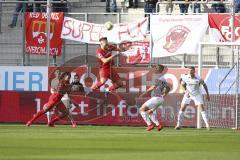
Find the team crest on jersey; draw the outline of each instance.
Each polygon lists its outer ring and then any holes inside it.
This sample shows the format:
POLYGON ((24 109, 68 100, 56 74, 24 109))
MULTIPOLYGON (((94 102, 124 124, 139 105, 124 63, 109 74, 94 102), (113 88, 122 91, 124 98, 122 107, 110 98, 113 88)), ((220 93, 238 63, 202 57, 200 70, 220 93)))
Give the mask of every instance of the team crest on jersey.
POLYGON ((180 25, 176 26, 175 26, 170 29, 167 34, 166 38, 166 42, 164 46, 162 47, 166 50, 171 53, 173 53, 177 51, 182 45, 185 41, 188 35, 188 34, 190 31, 187 27, 180 25))

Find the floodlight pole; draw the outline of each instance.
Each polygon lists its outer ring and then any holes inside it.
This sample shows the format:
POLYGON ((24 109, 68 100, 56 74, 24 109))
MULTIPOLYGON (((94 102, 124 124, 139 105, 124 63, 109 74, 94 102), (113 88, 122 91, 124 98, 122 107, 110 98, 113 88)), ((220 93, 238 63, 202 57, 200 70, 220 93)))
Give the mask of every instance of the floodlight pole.
POLYGON ((47 66, 51 65, 50 64, 50 31, 51 23, 50 25, 51 21, 51 0, 47 0, 47 23, 46 27, 47 37, 46 35, 47 39, 46 47, 47 61, 47 66))

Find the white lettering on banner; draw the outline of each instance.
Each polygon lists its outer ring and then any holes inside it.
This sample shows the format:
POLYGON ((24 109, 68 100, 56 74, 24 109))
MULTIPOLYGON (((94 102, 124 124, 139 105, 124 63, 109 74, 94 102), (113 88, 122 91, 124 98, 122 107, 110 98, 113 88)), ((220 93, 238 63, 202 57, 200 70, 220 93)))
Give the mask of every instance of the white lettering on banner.
MULTIPOLYGON (((40 18, 38 17, 42 16, 42 19, 47 19, 47 13, 43 13, 41 14, 38 12, 30 12, 30 17, 33 18, 40 18)), ((54 20, 59 20, 59 13, 51 13, 51 19, 54 20)))
POLYGON ((196 111, 195 107, 190 105, 187 105, 186 109, 185 110, 184 115, 185 117, 190 119, 195 117, 196 111))
POLYGON ((126 102, 125 100, 121 100, 117 106, 119 110, 119 116, 123 116, 123 109, 127 107, 126 102))
POLYGON ((63 27, 62 29, 61 38, 66 39, 87 43, 98 44, 99 42, 99 38, 103 37, 104 36, 108 37, 109 42, 116 43, 120 43, 126 41, 140 41, 145 39, 146 38, 148 19, 146 18, 138 22, 134 22, 134 23, 114 25, 113 29, 109 31, 107 31, 103 24, 99 24, 89 23, 84 21, 80 21, 69 17, 64 17, 63 27))
POLYGON ((134 81, 135 77, 134 79, 134 73, 130 72, 129 75, 129 92, 138 92, 141 90, 138 88, 134 87, 134 81))
MULTIPOLYGON (((118 73, 123 80, 123 87, 119 88, 118 91, 118 92, 122 93, 131 92, 137 93, 144 92, 148 89, 147 88, 153 85, 154 79, 155 79, 160 75, 158 74, 152 74, 150 78, 152 79, 148 80, 146 74, 149 72, 147 71, 141 71, 141 73, 130 72, 128 73, 118 73), (136 85, 136 82, 137 78, 140 78, 140 85, 136 85), (142 75, 140 76, 136 76, 140 74, 142 75)), ((86 76, 88 75, 85 73, 81 75, 80 76, 80 81, 83 85, 85 87, 88 89, 93 86, 97 83, 97 78, 93 73, 89 73, 89 77, 86 76), (91 86, 86 85, 86 79, 88 78, 92 82, 91 86)), ((170 93, 176 93, 178 88, 179 84, 177 77, 173 74, 168 73, 164 75, 164 78, 172 85, 171 88, 172 88, 170 93)), ((106 85, 101 86, 100 90, 103 91, 111 86, 112 86, 112 81, 110 80, 106 80, 108 81, 104 84, 106 85)))
MULTIPOLYGON (((223 34, 227 41, 231 41, 231 27, 229 26, 222 26, 221 29, 222 34, 223 34)), ((240 27, 235 27, 235 36, 238 37, 239 37, 239 31, 240 27)))
MULTIPOLYGON (((135 117, 139 117, 139 108, 135 105, 128 105, 126 104, 126 100, 120 100, 118 104, 116 106, 112 104, 109 104, 103 108, 100 107, 101 103, 100 99, 97 103, 96 111, 96 115, 99 116, 107 116, 110 112, 112 117, 116 117, 116 116, 133 118, 135 117), (126 109, 126 112, 124 112, 124 109, 126 109)), ((211 106, 211 109, 207 111, 209 116, 209 120, 213 120, 226 119, 231 120, 235 119, 235 113, 234 108, 232 108, 227 106, 223 107, 216 106, 211 106)), ((160 119, 168 119, 173 120, 177 117, 175 117, 177 114, 176 108, 178 105, 177 103, 177 106, 171 106, 167 105, 161 106, 156 111, 160 113, 160 119)), ((78 107, 73 104, 71 110, 72 115, 78 116, 79 115, 84 117, 89 116, 88 112, 85 111, 85 108, 89 107, 89 106, 88 102, 80 101, 80 104, 78 104, 78 107), (76 111, 75 108, 76 110, 79 106, 80 111, 76 111)), ((197 108, 193 106, 189 105, 188 105, 185 112, 184 111, 184 116, 188 119, 194 119, 195 117, 197 112, 197 108)), ((39 98, 35 98, 34 100, 36 103, 36 112, 40 111, 41 103, 41 99, 39 98)), ((50 113, 54 114, 54 111, 50 113)))
MULTIPOLYGON (((35 54, 39 54, 39 55, 44 53, 45 55, 46 53, 46 47, 42 47, 32 46, 28 46, 30 47, 26 47, 26 52, 29 53, 35 54)), ((59 53, 59 52, 58 48, 50 48, 50 55, 58 55, 59 53)))
POLYGON ((48 67, 0 67, 0 90, 4 90, 23 91, 48 91, 48 67))
POLYGON ((85 112, 84 108, 88 107, 88 104, 86 103, 83 102, 85 101, 81 101, 79 105, 80 109, 80 111, 81 115, 85 115, 85 116, 89 114, 86 112, 85 112))

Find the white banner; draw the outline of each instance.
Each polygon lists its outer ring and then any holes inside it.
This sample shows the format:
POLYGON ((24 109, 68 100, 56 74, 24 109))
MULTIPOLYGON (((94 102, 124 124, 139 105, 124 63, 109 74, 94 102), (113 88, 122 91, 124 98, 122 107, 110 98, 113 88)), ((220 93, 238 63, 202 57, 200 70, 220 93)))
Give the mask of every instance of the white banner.
POLYGON ((9 90, 14 91, 48 91, 48 67, 21 67, 17 66, 15 67, 1 66, 0 69, 0 90, 5 90, 5 91, 9 90))
POLYGON ((199 43, 203 37, 207 29, 208 25, 208 15, 173 15, 175 16, 169 15, 152 15, 150 21, 151 19, 151 30, 153 46, 153 57, 162 57, 171 56, 179 54, 197 54, 199 45, 199 43))
POLYGON ((65 17, 64 19, 62 32, 61 34, 61 38, 71 40, 77 41, 85 43, 96 44, 98 44, 101 37, 108 37, 109 42, 114 43, 131 42, 144 40, 146 37, 148 23, 148 19, 146 18, 143 19, 137 22, 135 22, 127 24, 123 23, 124 24, 114 24, 114 26, 112 30, 108 31, 104 26, 104 24, 99 24, 89 23, 84 21, 80 21, 69 17, 65 17))
POLYGON ((121 54, 125 55, 126 60, 125 63, 128 64, 134 64, 149 63, 150 59, 150 43, 148 42, 129 42, 127 43, 123 43, 123 47, 131 47, 126 51, 121 54))

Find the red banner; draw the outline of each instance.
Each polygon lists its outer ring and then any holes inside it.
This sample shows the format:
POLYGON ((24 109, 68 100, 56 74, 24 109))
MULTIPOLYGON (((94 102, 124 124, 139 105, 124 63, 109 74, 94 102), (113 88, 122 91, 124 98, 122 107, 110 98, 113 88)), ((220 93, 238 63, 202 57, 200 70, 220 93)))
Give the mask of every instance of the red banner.
MULTIPOLYGON (((46 30, 47 22, 47 15, 46 13, 34 12, 27 12, 25 17, 26 33, 26 53, 33 54, 43 55, 46 54, 46 46, 47 40, 46 36, 47 34, 46 30)), ((51 13, 50 34, 50 55, 54 55, 59 56, 61 55, 62 45, 62 39, 60 38, 61 34, 64 15, 63 12, 53 12, 55 13, 51 13)))
MULTIPOLYGON (((210 37, 212 41, 221 42, 230 42, 231 40, 232 35, 231 34, 232 31, 231 26, 231 15, 229 14, 208 14, 208 18, 210 30, 210 37)), ((234 34, 235 32, 235 41, 239 41, 240 35, 240 16, 238 15, 236 15, 234 21, 235 29, 234 34)))
MULTIPOLYGON (((84 97, 79 95, 70 97, 74 103, 72 106, 71 112, 75 120, 80 124, 93 124, 116 125, 143 125, 144 123, 140 115, 138 110, 140 105, 145 102, 148 98, 137 100, 140 102, 136 106, 134 95, 124 94, 117 95, 111 94, 108 102, 103 104, 102 105, 102 101, 98 101, 99 99, 102 100, 105 98, 97 97, 99 98, 84 97)), ((32 116, 34 114, 41 109, 43 105, 47 102, 49 96, 49 92, 10 92, 6 91, 0 93, 0 122, 22 122, 24 123, 29 120, 32 116)), ((182 95, 171 95, 166 98, 167 105, 162 107, 157 110, 158 118, 164 125, 170 126, 174 126, 176 123, 177 114, 182 95)), ((196 110, 190 105, 187 109, 186 118, 184 124, 188 126, 195 126, 196 122, 196 110)), ((47 119, 46 115, 41 117, 35 122, 40 123, 38 122, 46 123, 47 119)), ((70 120, 66 119, 60 122, 63 123, 68 123, 70 120)))
MULTIPOLYGON (((71 113, 78 124, 88 124, 111 125, 143 125, 145 124, 139 113, 139 106, 150 98, 139 99, 135 99, 136 95, 130 94, 120 94, 118 95, 110 94, 107 103, 101 103, 105 95, 101 95, 97 97, 86 97, 78 95, 70 97, 74 103, 71 109, 71 113)), ((0 93, 0 122, 19 122, 26 123, 36 112, 40 110, 47 101, 49 96, 49 92, 17 92, 5 91, 0 93)), ((210 126, 221 127, 226 127, 230 128, 234 126, 235 122, 235 109, 234 105, 229 104, 230 99, 234 104, 234 96, 211 95, 212 103, 206 103, 210 126)), ((171 94, 165 98, 165 104, 157 109, 157 117, 164 126, 176 126, 177 115, 180 107, 182 96, 181 94, 171 94)), ((187 106, 185 111, 183 125, 190 127, 196 127, 197 109, 193 104, 187 106)), ((46 123, 47 119, 46 114, 37 120, 36 123, 46 123)), ((59 122, 62 123, 69 123, 69 119, 65 119, 59 122)))

